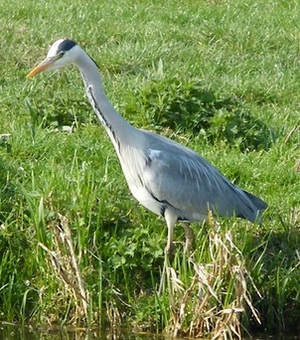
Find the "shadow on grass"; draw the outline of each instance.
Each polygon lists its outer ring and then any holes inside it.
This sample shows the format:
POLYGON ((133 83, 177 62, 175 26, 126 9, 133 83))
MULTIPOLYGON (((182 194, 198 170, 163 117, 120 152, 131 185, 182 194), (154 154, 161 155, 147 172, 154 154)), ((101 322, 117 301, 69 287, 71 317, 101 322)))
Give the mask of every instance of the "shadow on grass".
POLYGON ((235 97, 220 98, 211 90, 207 89, 201 82, 185 83, 176 80, 171 83, 152 82, 150 87, 144 90, 143 94, 145 109, 151 113, 152 119, 158 127, 167 127, 176 130, 180 129, 191 132, 195 134, 200 134, 212 144, 221 141, 227 144, 238 146, 242 152, 261 149, 268 150, 274 142, 276 134, 274 130, 261 120, 255 117, 253 113, 246 108, 242 101, 235 97))
MULTIPOLYGON (((261 298, 254 294, 253 301, 255 306, 260 314, 262 323, 261 327, 257 326, 252 331, 267 331, 273 333, 282 333, 291 332, 298 335, 300 331, 300 298, 299 293, 300 271, 300 254, 299 250, 300 238, 300 230, 294 224, 289 226, 285 225, 283 231, 279 232, 270 231, 262 236, 258 236, 253 239, 253 254, 251 262, 254 263, 252 271, 252 276, 257 285, 262 296, 261 298)), ((298 224, 300 220, 298 215, 298 224)))

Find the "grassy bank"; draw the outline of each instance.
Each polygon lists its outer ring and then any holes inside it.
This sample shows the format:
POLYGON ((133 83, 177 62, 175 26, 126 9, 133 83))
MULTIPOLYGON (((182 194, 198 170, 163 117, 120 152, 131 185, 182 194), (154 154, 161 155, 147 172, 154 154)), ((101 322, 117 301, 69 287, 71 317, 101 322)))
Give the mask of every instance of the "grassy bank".
POLYGON ((1 5, 0 113, 0 320, 30 323, 34 325, 80 324, 93 326, 104 325, 115 329, 120 325, 129 325, 139 331, 165 331, 196 336, 211 332, 216 335, 240 333, 241 324, 250 331, 284 332, 288 330, 298 331, 300 315, 300 235, 300 201, 299 36, 300 6, 297 1, 226 1, 182 1, 138 1, 86 2, 76 0, 71 3, 62 0, 37 3, 12 0, 1 5), (78 42, 99 63, 108 96, 120 113, 135 126, 151 129, 174 139, 200 153, 236 184, 261 197, 269 204, 262 226, 258 226, 239 220, 221 220, 218 231, 210 225, 194 224, 196 239, 193 253, 186 257, 182 252, 183 232, 179 226, 176 230, 176 252, 165 271, 161 296, 157 295, 164 264, 163 250, 166 243, 166 224, 139 205, 130 195, 112 146, 85 97, 82 82, 77 71, 69 69, 60 73, 43 75, 32 81, 24 78, 29 70, 45 57, 50 43, 61 37, 69 37, 78 42))

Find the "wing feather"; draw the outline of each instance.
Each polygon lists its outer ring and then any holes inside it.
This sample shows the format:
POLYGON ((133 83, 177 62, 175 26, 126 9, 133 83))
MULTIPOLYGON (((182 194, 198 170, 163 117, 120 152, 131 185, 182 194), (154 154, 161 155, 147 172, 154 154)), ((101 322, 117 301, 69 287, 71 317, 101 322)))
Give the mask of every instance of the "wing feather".
POLYGON ((148 160, 142 173, 141 178, 147 188, 156 199, 162 202, 166 202, 186 216, 191 219, 196 214, 206 214, 208 209, 212 209, 222 216, 231 216, 236 213, 242 215, 243 206, 247 203, 251 209, 251 202, 245 196, 243 191, 235 186, 226 178, 212 165, 196 153, 189 149, 173 141, 147 131, 150 137, 151 135, 149 146, 144 152, 148 160))

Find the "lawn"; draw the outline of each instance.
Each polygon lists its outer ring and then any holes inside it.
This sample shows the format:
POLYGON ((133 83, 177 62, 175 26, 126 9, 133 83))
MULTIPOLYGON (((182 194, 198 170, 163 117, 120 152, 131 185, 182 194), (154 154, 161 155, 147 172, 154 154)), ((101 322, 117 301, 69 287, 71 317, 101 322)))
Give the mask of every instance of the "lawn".
POLYGON ((55 1, 39 2, 11 0, 0 4, 1 19, 0 89, 0 320, 35 325, 74 325, 102 327, 129 326, 137 331, 168 332, 176 335, 239 334, 244 331, 297 332, 300 326, 300 142, 299 41, 300 3, 296 1, 138 1, 55 1), (101 71, 107 96, 121 115, 134 126, 155 131, 197 151, 237 185, 264 199, 269 204, 261 226, 238 219, 219 220, 220 228, 216 230, 211 223, 192 225, 196 238, 193 252, 187 256, 183 254, 183 229, 179 226, 175 230, 176 247, 175 256, 168 263, 161 295, 156 294, 162 274, 167 233, 165 222, 139 205, 130 194, 112 145, 86 98, 79 72, 71 67, 59 72, 40 75, 32 80, 26 79, 26 74, 45 57, 50 44, 63 37, 72 38, 95 59, 101 71))

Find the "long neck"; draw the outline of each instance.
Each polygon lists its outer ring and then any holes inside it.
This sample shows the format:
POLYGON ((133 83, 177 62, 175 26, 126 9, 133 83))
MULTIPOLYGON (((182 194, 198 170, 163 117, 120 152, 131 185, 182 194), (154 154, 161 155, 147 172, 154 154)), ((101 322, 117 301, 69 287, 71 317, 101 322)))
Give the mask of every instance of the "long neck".
POLYGON ((88 97, 98 118, 105 128, 119 156, 120 156, 120 150, 123 145, 129 144, 136 133, 137 135, 139 131, 122 118, 110 103, 106 96, 103 88, 102 79, 96 64, 88 55, 83 52, 82 56, 79 59, 76 64, 80 71, 83 79, 88 97))

